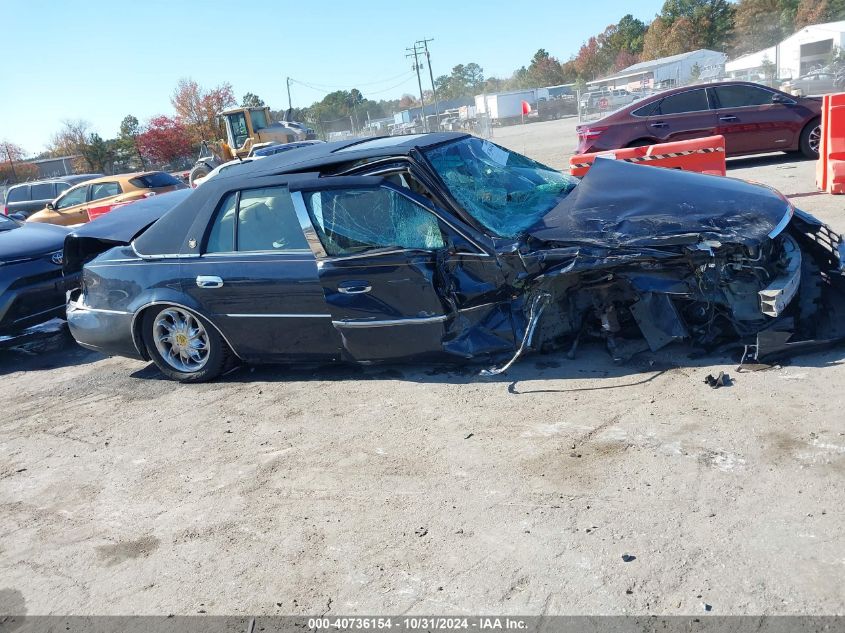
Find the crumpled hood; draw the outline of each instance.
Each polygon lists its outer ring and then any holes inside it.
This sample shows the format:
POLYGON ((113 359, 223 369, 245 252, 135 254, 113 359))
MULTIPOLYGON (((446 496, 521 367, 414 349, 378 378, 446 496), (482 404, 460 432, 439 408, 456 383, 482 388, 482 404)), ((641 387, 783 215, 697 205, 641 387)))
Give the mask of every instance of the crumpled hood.
POLYGON ((67 228, 55 225, 40 223, 24 223, 23 225, 13 229, 0 231, 0 262, 5 262, 36 257, 62 249, 65 236, 70 232, 67 228))
POLYGON ((598 158, 578 186, 527 233, 542 241, 584 243, 601 247, 654 247, 697 243, 703 240, 714 240, 724 243, 754 244, 759 242, 790 218, 794 209, 780 193, 766 187, 731 178, 639 165, 616 160, 598 158))

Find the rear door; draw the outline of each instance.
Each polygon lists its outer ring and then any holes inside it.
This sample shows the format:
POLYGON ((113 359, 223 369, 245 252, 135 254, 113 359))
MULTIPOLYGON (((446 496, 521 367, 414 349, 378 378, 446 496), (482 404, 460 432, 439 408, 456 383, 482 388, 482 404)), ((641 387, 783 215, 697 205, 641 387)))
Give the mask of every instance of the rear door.
POLYGON ((116 181, 108 181, 92 184, 89 189, 89 196, 88 215, 91 220, 110 211, 115 197, 119 196, 122 192, 120 183, 116 181))
POLYGON ((205 236, 201 257, 184 260, 181 266, 183 289, 199 303, 240 356, 246 359, 315 362, 334 359, 340 357, 340 340, 332 325, 332 319, 326 307, 322 287, 318 278, 316 262, 296 213, 287 186, 279 185, 229 192, 220 202, 205 236))
POLYGON ((671 142, 710 136, 716 133, 716 112, 711 106, 706 90, 702 87, 672 94, 663 98, 648 118, 647 124, 649 133, 661 142, 671 142))
POLYGON ((773 103, 773 97, 777 94, 764 87, 741 85, 717 85, 710 89, 713 93, 717 104, 718 125, 717 132, 725 137, 727 154, 739 154, 792 149, 797 147, 798 139, 803 123, 803 117, 795 108, 796 102, 791 99, 773 103))
POLYGON ((439 258, 445 254, 444 227, 433 212, 412 196, 378 178, 359 177, 302 183, 293 191, 294 203, 307 216, 319 239, 318 273, 333 324, 342 339, 345 351, 350 359, 363 362, 438 356, 442 354, 446 323, 451 314, 437 290, 443 283, 438 265, 439 258))

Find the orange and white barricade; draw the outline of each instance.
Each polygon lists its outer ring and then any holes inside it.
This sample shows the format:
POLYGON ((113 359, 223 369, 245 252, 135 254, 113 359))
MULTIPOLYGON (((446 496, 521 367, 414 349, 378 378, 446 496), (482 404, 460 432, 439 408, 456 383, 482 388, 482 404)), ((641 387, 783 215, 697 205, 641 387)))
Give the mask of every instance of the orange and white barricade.
POLYGON ((821 190, 833 194, 845 194, 845 93, 824 95, 823 100, 821 127, 821 134, 816 172, 816 185, 821 190))
POLYGON ((596 157, 610 158, 638 164, 697 172, 706 174, 726 176, 725 141, 723 136, 718 135, 702 138, 594 153, 576 155, 570 158, 570 174, 580 177, 586 174, 596 157))

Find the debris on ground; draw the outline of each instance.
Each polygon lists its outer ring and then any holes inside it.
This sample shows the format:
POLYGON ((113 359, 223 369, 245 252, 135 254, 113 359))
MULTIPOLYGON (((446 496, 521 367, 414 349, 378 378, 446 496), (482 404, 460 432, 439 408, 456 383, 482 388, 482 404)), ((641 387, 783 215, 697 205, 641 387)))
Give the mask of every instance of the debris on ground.
POLYGON ((705 384, 715 389, 725 386, 731 386, 732 382, 730 376, 724 372, 720 371, 716 377, 710 374, 704 379, 705 384))

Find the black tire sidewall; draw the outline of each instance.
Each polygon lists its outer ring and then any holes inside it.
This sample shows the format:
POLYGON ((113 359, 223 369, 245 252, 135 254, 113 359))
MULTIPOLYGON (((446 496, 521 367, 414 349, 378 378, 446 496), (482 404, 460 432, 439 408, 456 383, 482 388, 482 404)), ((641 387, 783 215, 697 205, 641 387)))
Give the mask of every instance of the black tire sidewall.
POLYGON ((194 181, 199 178, 207 176, 212 170, 204 163, 199 163, 194 166, 191 170, 189 174, 189 184, 193 186, 194 181))
POLYGON ((799 147, 800 152, 806 157, 812 159, 818 159, 818 152, 814 152, 810 147, 809 142, 809 137, 812 130, 821 125, 820 119, 813 119, 804 127, 801 133, 799 147))
POLYGON ((180 382, 191 383, 203 382, 214 379, 222 373, 227 364, 229 357, 228 346, 214 327, 204 318, 195 312, 179 306, 161 305, 149 309, 144 313, 142 321, 142 339, 149 355, 157 367, 166 377, 180 382), (204 327, 208 336, 209 350, 209 356, 207 361, 201 369, 195 372, 181 372, 173 368, 162 358, 155 345, 153 338, 153 323, 158 314, 171 307, 189 311, 204 327))

